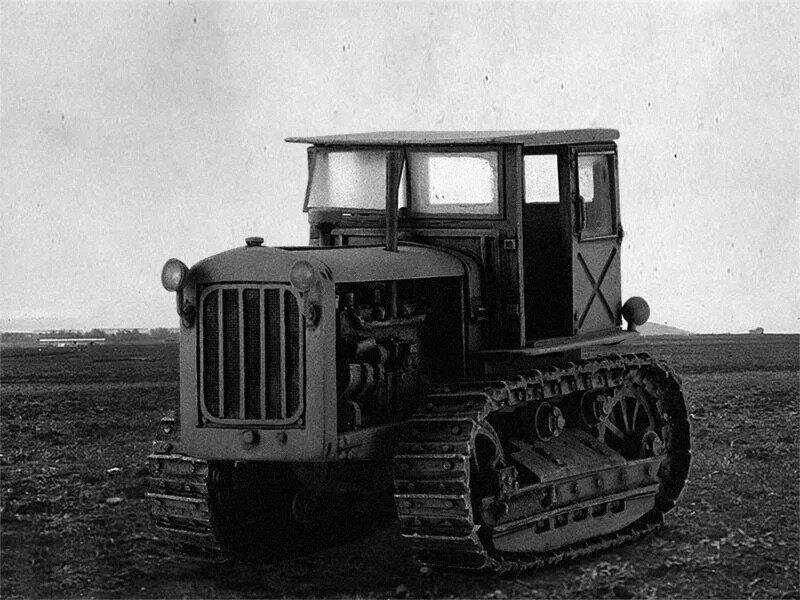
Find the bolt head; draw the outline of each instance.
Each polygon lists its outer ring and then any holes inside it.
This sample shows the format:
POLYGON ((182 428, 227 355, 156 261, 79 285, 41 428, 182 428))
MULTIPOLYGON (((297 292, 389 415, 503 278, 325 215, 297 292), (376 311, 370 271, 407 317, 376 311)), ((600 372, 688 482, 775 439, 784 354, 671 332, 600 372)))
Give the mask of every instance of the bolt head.
POLYGON ((242 433, 242 440, 245 444, 249 445, 258 444, 258 432, 254 430, 247 430, 242 433))

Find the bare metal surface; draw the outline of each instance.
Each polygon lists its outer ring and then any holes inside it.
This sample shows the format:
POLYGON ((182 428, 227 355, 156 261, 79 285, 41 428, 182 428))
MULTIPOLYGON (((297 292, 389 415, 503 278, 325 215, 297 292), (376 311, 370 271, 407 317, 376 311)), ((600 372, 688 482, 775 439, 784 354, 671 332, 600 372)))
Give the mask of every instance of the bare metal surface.
POLYGON ((579 336, 569 336, 538 340, 519 349, 501 349, 483 350, 479 353, 485 357, 494 357, 501 358, 515 355, 536 356, 550 354, 563 351, 582 348, 591 345, 609 345, 618 344, 637 336, 636 332, 616 330, 609 333, 595 334, 587 334, 579 336))
POLYGON ((444 251, 428 247, 400 244, 397 252, 386 252, 382 243, 373 246, 316 248, 304 247, 293 249, 289 248, 251 247, 232 249, 202 260, 192 267, 191 274, 196 280, 219 283, 249 281, 289 281, 290 268, 299 260, 309 260, 316 268, 329 270, 332 280, 339 283, 400 279, 413 279, 437 277, 462 276, 464 268, 458 259, 444 251))
POLYGON ((527 146, 547 146, 552 145, 612 141, 619 138, 619 132, 614 129, 575 129, 555 131, 533 130, 485 131, 396 131, 317 136, 286 137, 286 142, 303 143, 322 145, 337 145, 350 146, 355 145, 378 146, 413 145, 495 144, 499 143, 520 144, 527 146))

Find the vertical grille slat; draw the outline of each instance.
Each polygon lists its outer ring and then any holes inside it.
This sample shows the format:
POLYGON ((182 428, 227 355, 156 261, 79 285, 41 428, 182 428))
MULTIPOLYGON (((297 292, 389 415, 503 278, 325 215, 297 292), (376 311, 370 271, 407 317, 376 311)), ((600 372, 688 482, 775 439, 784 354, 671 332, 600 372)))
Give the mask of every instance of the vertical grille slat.
POLYGON ((285 299, 284 322, 284 350, 286 358, 286 364, 284 381, 286 390, 284 408, 284 417, 293 416, 299 407, 300 397, 300 386, 302 382, 299 367, 299 359, 300 319, 298 306, 290 292, 284 292, 285 299))
POLYGON ((238 404, 239 410, 238 417, 241 421, 245 419, 246 401, 246 377, 247 363, 245 353, 245 339, 246 335, 245 320, 244 293, 244 289, 239 289, 237 299, 239 310, 237 311, 238 317, 239 345, 239 374, 240 378, 239 383, 240 396, 238 404))
POLYGON ((210 286, 201 296, 200 341, 200 395, 207 423, 246 423, 287 424, 297 420, 302 413, 304 384, 303 379, 304 326, 297 299, 287 286, 278 284, 227 284, 210 286))
POLYGON ((224 360, 221 359, 224 346, 224 322, 223 309, 224 299, 221 289, 216 292, 218 299, 218 310, 217 343, 218 353, 217 357, 218 375, 217 381, 218 383, 218 409, 215 415, 220 418, 224 418, 225 406, 224 383, 225 379, 224 364, 224 360))
POLYGON ((242 352, 244 368, 242 372, 242 377, 244 392, 244 401, 241 408, 240 415, 242 419, 262 419, 261 404, 261 371, 262 339, 260 323, 261 322, 260 293, 258 289, 247 288, 243 292, 243 299, 241 315, 241 322, 244 333, 242 337, 242 352))
MULTIPOLYGON (((279 303, 280 307, 279 316, 280 343, 279 344, 281 365, 286 365, 286 358, 285 354, 286 348, 286 325, 285 318, 281 316, 285 314, 285 294, 279 294, 279 303)), ((280 369, 280 396, 281 400, 280 407, 280 412, 281 418, 286 418, 286 368, 280 369)))
MULTIPOLYGON (((261 291, 257 291, 259 303, 259 315, 260 349, 259 357, 266 357, 266 346, 265 342, 266 336, 265 321, 266 303, 264 295, 261 291)), ((260 383, 259 388, 259 419, 266 419, 266 407, 267 387, 266 378, 260 366, 261 360, 259 363, 259 379, 260 383)))
POLYGON ((280 306, 278 290, 266 290, 266 328, 265 335, 267 342, 267 347, 265 357, 265 376, 267 384, 267 401, 266 419, 282 419, 281 408, 281 397, 282 392, 281 383, 282 364, 280 342, 280 306))
POLYGON ((212 291, 205 299, 203 307, 202 320, 203 331, 201 360, 202 386, 204 390, 204 400, 208 411, 215 416, 219 416, 220 389, 219 344, 219 291, 212 291))
POLYGON ((240 357, 239 338, 240 334, 239 327, 239 295, 237 289, 223 289, 223 341, 222 364, 224 371, 224 409, 223 418, 228 419, 238 418, 239 412, 238 408, 240 403, 240 357))

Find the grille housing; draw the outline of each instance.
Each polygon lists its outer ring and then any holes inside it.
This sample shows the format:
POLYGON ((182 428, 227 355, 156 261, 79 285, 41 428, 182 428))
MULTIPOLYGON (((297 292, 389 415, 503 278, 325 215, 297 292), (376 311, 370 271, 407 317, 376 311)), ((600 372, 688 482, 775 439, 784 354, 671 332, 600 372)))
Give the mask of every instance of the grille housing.
POLYGON ((214 284, 203 289, 199 301, 199 404, 206 424, 224 426, 287 426, 300 421, 304 407, 305 371, 305 325, 299 306, 299 299, 289 286, 281 284, 214 284))

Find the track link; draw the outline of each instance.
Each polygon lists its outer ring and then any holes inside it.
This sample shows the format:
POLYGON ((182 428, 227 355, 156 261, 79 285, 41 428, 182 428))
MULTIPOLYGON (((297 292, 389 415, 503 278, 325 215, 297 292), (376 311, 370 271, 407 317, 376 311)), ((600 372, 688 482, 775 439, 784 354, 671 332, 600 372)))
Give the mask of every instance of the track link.
POLYGON ((211 480, 211 468, 207 460, 184 455, 174 451, 179 447, 179 420, 171 414, 161 419, 159 430, 152 452, 147 459, 149 473, 146 497, 149 502, 155 525, 164 532, 169 540, 179 546, 186 553, 202 559, 215 561, 224 560, 227 556, 218 534, 216 520, 212 509, 211 480))
POLYGON ((407 438, 401 443, 393 463, 396 503, 403 537, 410 542, 419 561, 432 566, 463 570, 491 570, 499 572, 515 572, 552 566, 634 541, 655 531, 663 524, 663 514, 673 506, 683 486, 690 461, 688 424, 679 380, 673 373, 644 354, 616 355, 572 363, 568 367, 527 373, 487 383, 453 385, 431 395, 410 421, 407 438), (486 418, 497 410, 583 391, 612 391, 627 382, 644 390, 653 397, 663 420, 661 437, 672 442, 671 449, 659 472, 662 482, 654 510, 622 530, 543 553, 518 554, 494 552, 476 515, 477 508, 471 494, 470 467, 476 437, 485 428, 486 418))

